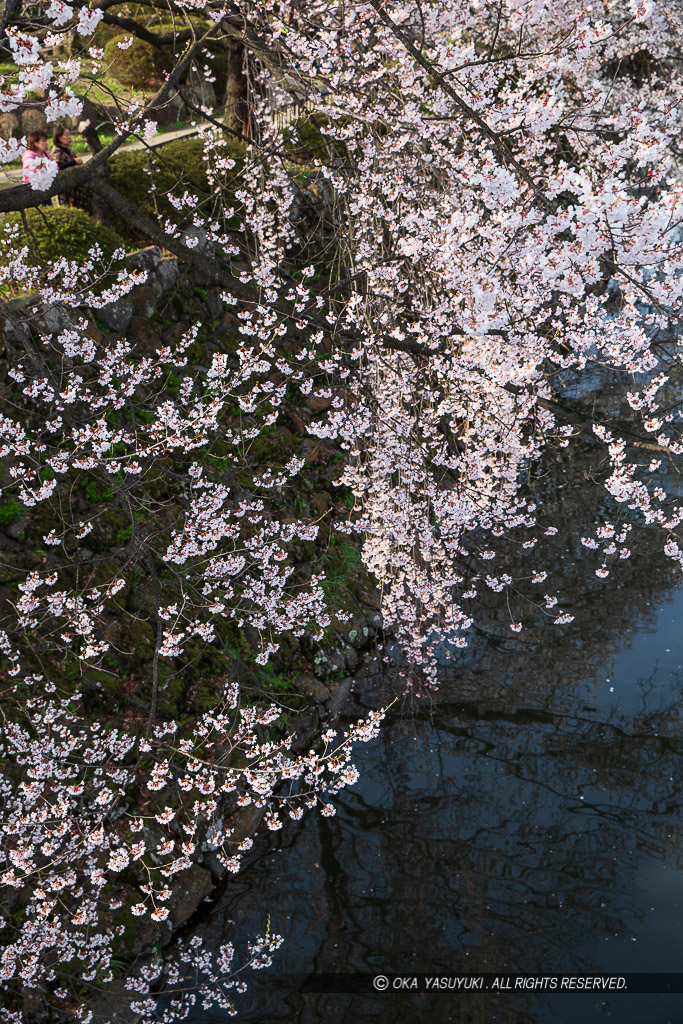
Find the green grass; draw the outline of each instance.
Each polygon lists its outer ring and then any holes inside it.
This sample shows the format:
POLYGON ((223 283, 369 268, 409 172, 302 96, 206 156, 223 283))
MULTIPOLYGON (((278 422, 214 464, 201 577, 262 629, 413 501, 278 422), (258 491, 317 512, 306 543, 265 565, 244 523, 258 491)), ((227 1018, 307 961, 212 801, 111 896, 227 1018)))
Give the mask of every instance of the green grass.
POLYGON ((290 681, 283 675, 275 670, 272 664, 268 663, 259 669, 259 675, 261 682, 265 689, 273 691, 277 693, 284 693, 291 689, 290 681))
POLYGON ((21 517, 22 508, 15 499, 9 499, 9 500, 0 505, 0 527, 8 525, 21 517))
POLYGON ((0 221, 0 266, 9 263, 9 248, 4 241, 6 227, 17 227, 17 239, 11 246, 29 245, 28 262, 35 267, 48 266, 61 257, 75 261, 84 260, 94 245, 98 245, 102 252, 102 259, 106 268, 114 252, 123 248, 123 240, 112 230, 99 223, 82 209, 49 206, 26 210, 25 214, 28 227, 27 233, 20 213, 12 212, 2 215, 0 221))
POLYGON ((91 477, 87 477, 83 485, 83 492, 88 502, 92 504, 98 504, 110 500, 113 496, 114 492, 112 488, 104 487, 96 480, 91 477))
MULTIPOLYGON (((91 152, 84 138, 80 135, 76 133, 72 133, 71 149, 78 155, 87 154, 91 152)), ((115 136, 114 130, 105 129, 99 129, 98 136, 103 146, 106 146, 115 136)))
POLYGON ((340 599, 349 582, 351 575, 361 562, 361 553, 357 546, 347 542, 338 543, 335 537, 331 537, 329 549, 322 558, 321 563, 326 577, 322 584, 323 589, 328 600, 332 602, 340 599))
POLYGON ((116 535, 116 544, 119 546, 123 546, 132 538, 133 528, 132 524, 129 524, 125 527, 119 529, 116 535))

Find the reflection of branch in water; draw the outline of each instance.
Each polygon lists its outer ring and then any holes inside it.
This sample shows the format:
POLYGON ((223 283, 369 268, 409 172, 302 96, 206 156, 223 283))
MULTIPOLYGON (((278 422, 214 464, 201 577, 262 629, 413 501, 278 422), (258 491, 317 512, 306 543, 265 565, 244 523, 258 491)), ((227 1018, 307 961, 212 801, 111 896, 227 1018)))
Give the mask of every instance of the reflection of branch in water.
MULTIPOLYGON (((598 939, 629 936, 642 915, 637 884, 638 855, 657 857, 683 869, 680 759, 683 752, 683 704, 678 680, 653 673, 633 685, 635 713, 619 714, 616 707, 593 705, 585 684, 611 674, 613 653, 628 646, 634 631, 651 629, 656 607, 672 593, 679 580, 678 569, 658 554, 659 538, 646 532, 620 570, 623 586, 611 587, 607 602, 602 581, 574 575, 573 563, 586 558, 577 539, 594 531, 596 512, 617 523, 622 513, 592 478, 595 449, 588 448, 569 462, 564 456, 546 460, 547 476, 529 489, 560 529, 555 539, 540 538, 538 559, 561 588, 576 620, 564 633, 542 622, 525 624, 524 643, 511 639, 500 596, 479 591, 488 616, 480 625, 493 639, 476 641, 458 664, 443 667, 441 688, 427 698, 404 698, 402 719, 394 709, 379 739, 359 755, 360 783, 339 798, 337 817, 303 829, 297 847, 298 873, 291 876, 291 891, 311 902, 305 913, 315 933, 288 937, 285 954, 310 966, 313 949, 316 969, 457 970, 600 970, 598 939)), ((460 1004, 450 995, 430 998, 429 1011, 404 997, 395 1019, 457 1020, 459 1024, 545 1024, 549 1016, 542 995, 524 992, 514 1004, 472 995, 460 1004)), ((288 990, 287 1013, 267 1020, 336 1021, 357 1024, 358 1017, 385 1024, 388 1004, 340 996, 331 1014, 328 997, 297 996, 288 990)), ((386 676, 359 678, 355 687, 368 707, 386 703, 403 684, 386 676)), ((528 567, 512 542, 503 553, 512 575, 523 576, 528 567)), ((269 865, 248 879, 253 893, 261 889, 269 865)), ((282 891, 290 884, 284 857, 278 882, 282 891)))
MULTIPOLYGON (((361 783, 340 797, 337 816, 299 833, 297 891, 306 883, 315 935, 288 939, 285 954, 296 962, 296 944, 300 941, 310 971, 312 941, 315 970, 364 969, 407 971, 494 970, 597 971, 595 938, 629 936, 642 915, 634 875, 636 853, 667 854, 680 867, 681 818, 662 814, 662 799, 676 807, 680 794, 681 702, 678 690, 669 705, 630 716, 565 711, 566 694, 556 692, 554 708, 527 706, 508 708, 487 700, 435 702, 408 720, 393 715, 372 749, 360 752, 361 783), (603 792, 596 796, 586 789, 597 785, 603 792)), ((513 1024, 546 1024, 549 1009, 542 994, 524 993, 502 1004, 483 993, 459 1004, 452 995, 430 998, 428 1018, 424 1004, 410 1003, 404 997, 398 1019, 513 1024)), ((333 1005, 328 996, 297 995, 287 991, 287 1013, 267 1020, 327 1020, 333 1005)), ((386 1001, 375 1012, 372 998, 335 997, 332 1019, 356 1024, 358 1017, 381 1024, 388 1018, 386 1001)), ((290 857, 281 859, 279 886, 287 889, 290 857)), ((253 893, 261 887, 260 874, 248 879, 253 893)), ((263 1023, 257 1012, 248 1024, 263 1023)), ((645 695, 653 679, 640 685, 645 695)))
MULTIPOLYGON (((656 854, 680 834, 679 824, 660 820, 661 801, 672 777, 677 778, 682 747, 678 737, 649 731, 653 716, 637 716, 633 720, 611 721, 523 708, 510 713, 498 708, 483 709, 479 704, 443 706, 438 717, 439 735, 455 738, 456 746, 449 751, 465 761, 469 777, 457 779, 451 773, 451 800, 460 810, 458 829, 462 829, 462 814, 469 809, 479 821, 459 852, 466 862, 468 849, 477 848, 490 834, 501 834, 516 855, 520 849, 546 851, 542 863, 558 861, 557 834, 531 840, 528 835, 520 840, 514 814, 519 814, 521 823, 528 819, 534 806, 543 805, 550 796, 553 811, 564 817, 578 814, 595 820, 584 829, 576 824, 564 829, 559 848, 570 846, 571 837, 581 833, 584 846, 593 835, 602 852, 609 835, 615 847, 640 848, 656 854), (482 766, 487 762, 505 767, 507 775, 517 780, 525 794, 524 807, 515 806, 505 781, 502 794, 482 766), (611 796, 603 802, 579 791, 598 785, 609 789, 611 796), (583 780, 576 775, 581 768, 592 774, 583 780), (594 827, 599 821, 602 830, 598 838, 594 827), (476 723, 473 727, 463 723, 463 719, 476 723)), ((391 768, 384 773, 388 778, 395 773, 402 746, 392 725, 392 741, 388 741, 384 756, 391 768)), ((675 730, 680 713, 679 704, 657 713, 675 730)), ((439 759, 440 767, 447 760, 442 742, 439 759)), ((400 804, 390 812, 400 816, 400 804)), ((606 884, 604 878, 597 879, 598 888, 606 884)), ((514 855, 507 862, 514 869, 514 855)))

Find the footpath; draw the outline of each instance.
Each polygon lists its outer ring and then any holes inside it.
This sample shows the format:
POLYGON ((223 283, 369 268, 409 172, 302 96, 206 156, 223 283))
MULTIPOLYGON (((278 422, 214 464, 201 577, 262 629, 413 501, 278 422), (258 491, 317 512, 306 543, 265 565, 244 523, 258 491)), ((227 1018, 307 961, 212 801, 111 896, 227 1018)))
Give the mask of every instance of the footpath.
MULTIPOLYGON (((154 148, 178 139, 194 136, 198 133, 198 126, 160 133, 147 143, 138 140, 121 145, 116 152, 125 152, 141 150, 150 147, 154 148)), ((9 187, 21 182, 24 170, 20 167, 0 169, 0 189, 9 187)), ((78 154, 85 164, 93 157, 91 153, 78 154)))

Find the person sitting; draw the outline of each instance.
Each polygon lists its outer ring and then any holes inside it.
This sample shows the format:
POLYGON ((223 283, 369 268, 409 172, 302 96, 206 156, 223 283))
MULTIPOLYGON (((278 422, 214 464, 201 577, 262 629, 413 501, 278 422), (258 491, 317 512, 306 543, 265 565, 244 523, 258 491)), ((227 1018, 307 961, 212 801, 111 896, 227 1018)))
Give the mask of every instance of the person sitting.
MULTIPOLYGON (((71 139, 71 130, 64 124, 55 126, 53 133, 53 157, 57 162, 60 171, 82 164, 82 159, 76 156, 70 147, 71 139)), ((82 190, 77 188, 61 194, 56 197, 57 205, 68 206, 82 205, 82 190)))

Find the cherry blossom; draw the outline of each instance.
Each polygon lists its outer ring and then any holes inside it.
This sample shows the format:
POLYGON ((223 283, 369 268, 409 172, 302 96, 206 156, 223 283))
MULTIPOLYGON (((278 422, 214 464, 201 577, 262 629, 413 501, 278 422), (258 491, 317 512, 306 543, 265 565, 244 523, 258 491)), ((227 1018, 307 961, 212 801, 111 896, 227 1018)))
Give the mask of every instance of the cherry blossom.
MULTIPOLYGON (((194 645, 218 648, 227 628, 248 638, 255 668, 266 669, 288 643, 320 644, 345 611, 330 607, 328 581, 302 552, 325 536, 354 544, 381 598, 382 629, 395 642, 400 686, 438 685, 438 663, 466 647, 485 595, 505 609, 507 644, 523 644, 530 619, 573 630, 552 573, 552 552, 567 541, 560 511, 539 505, 533 480, 550 459, 570 458, 574 445, 593 444, 606 504, 573 543, 581 571, 613 587, 642 527, 657 532, 665 555, 683 566, 683 503, 663 482, 662 467, 680 463, 683 447, 677 386, 683 292, 683 190, 679 174, 682 86, 675 42, 681 31, 679 11, 647 2, 433 3, 218 5, 211 0, 180 1, 174 65, 155 96, 118 97, 113 139, 86 164, 59 175, 52 160, 35 160, 27 184, 0 192, 2 210, 19 212, 81 186, 216 290, 232 319, 230 343, 196 357, 210 312, 145 348, 131 331, 100 332, 96 317, 150 283, 119 251, 106 261, 99 249, 45 267, 11 225, 2 229, 0 285, 33 294, 8 341, 7 396, 0 417, 3 495, 39 521, 48 553, 17 582, 16 601, 0 636, 9 713, 0 756, 17 767, 3 779, 2 884, 12 893, 31 888, 1 962, 9 986, 59 985, 56 1006, 87 1020, 86 987, 106 980, 123 909, 171 928, 173 889, 207 843, 226 872, 238 872, 247 849, 220 809, 256 808, 274 833, 312 808, 331 816, 336 793, 357 779, 350 748, 376 735, 381 715, 322 737, 313 749, 295 753, 279 707, 247 703, 235 679, 225 679, 214 709, 183 728, 159 711, 168 675, 194 645), (150 143, 188 68, 209 68, 214 43, 237 45, 249 111, 235 127, 213 108, 195 110, 209 192, 180 172, 165 214, 153 221, 99 173, 131 136, 150 143), (114 654, 123 602, 140 577, 151 595, 143 617, 151 632, 145 718, 105 729, 89 715, 79 679, 114 654), (86 565, 98 511, 89 518, 71 497, 90 480, 125 522, 116 558, 97 574, 86 565), (333 506, 320 515, 299 511, 293 498, 314 452, 335 467, 333 506), (299 449, 270 458, 268 448, 296 409, 306 409, 299 449), (584 401, 598 378, 610 382, 620 405, 584 401), (75 665, 68 690, 49 666, 75 665)), ((51 121, 81 114, 83 69, 97 84, 106 74, 97 46, 57 58, 48 51, 66 34, 88 37, 111 12, 55 0, 39 15, 23 5, 5 32, 5 52, 17 68, 0 82, 0 109, 33 103, 51 121)), ((142 1020, 155 1021, 157 982, 178 998, 164 1020, 183 1016, 189 975, 203 996, 232 1013, 235 951, 227 944, 213 960, 193 937, 172 961, 131 972, 126 984, 142 1020)), ((266 967, 280 940, 267 930, 245 954, 252 967, 266 967)), ((15 160, 21 147, 6 139, 0 161, 15 160)), ((122 52, 135 41, 127 14, 122 52)))

